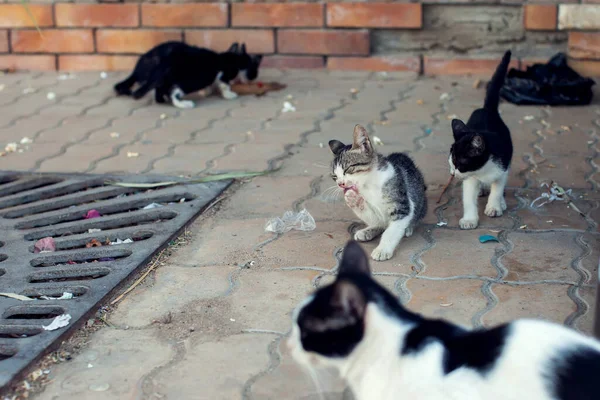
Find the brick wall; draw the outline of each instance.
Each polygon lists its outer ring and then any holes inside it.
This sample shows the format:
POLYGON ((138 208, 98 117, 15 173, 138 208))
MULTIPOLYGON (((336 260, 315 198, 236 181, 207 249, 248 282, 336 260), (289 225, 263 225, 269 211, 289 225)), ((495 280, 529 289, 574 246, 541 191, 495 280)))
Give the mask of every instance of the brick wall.
POLYGON ((164 41, 181 39, 190 44, 224 50, 234 41, 245 41, 251 52, 266 54, 264 66, 281 67, 387 71, 413 71, 428 74, 488 73, 494 69, 499 57, 506 48, 512 48, 516 56, 513 66, 545 61, 557 51, 568 51, 573 66, 587 75, 600 76, 600 0, 583 0, 585 5, 571 1, 567 4, 519 4, 512 0, 491 3, 455 0, 434 0, 428 3, 330 2, 227 3, 223 2, 180 3, 128 3, 98 4, 80 3, 30 4, 30 9, 41 30, 41 36, 26 10, 20 4, 0 3, 0 68, 47 70, 126 70, 132 68, 139 54, 164 41))

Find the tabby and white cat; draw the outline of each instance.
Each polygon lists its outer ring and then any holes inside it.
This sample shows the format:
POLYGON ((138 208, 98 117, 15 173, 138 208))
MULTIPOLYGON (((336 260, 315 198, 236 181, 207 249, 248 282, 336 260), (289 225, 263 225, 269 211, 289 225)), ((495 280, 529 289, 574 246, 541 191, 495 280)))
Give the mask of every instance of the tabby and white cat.
POLYGON ((457 118, 452 121, 452 129, 455 142, 451 147, 449 161, 451 173, 463 180, 463 200, 464 214, 458 225, 463 229, 473 229, 477 227, 479 219, 477 201, 481 190, 490 186, 490 191, 487 204, 484 212, 488 217, 500 217, 507 206, 504 197, 504 190, 513 153, 513 149, 510 132, 500 116, 498 110, 500 91, 503 85, 511 57, 511 52, 507 51, 492 78, 488 87, 483 108, 475 110, 466 124, 457 118))
POLYGON ((321 288, 299 305, 295 312, 292 333, 287 343, 295 360, 303 366, 309 368, 333 367, 338 370, 359 400, 596 400, 600 399, 600 342, 557 324, 535 320, 519 320, 490 329, 470 331, 442 320, 431 320, 406 310, 397 299, 372 278, 367 255, 356 242, 350 242, 345 248, 336 280, 331 285, 321 288))
POLYGON ((375 151, 364 127, 355 125, 353 145, 346 145, 337 140, 330 140, 329 145, 335 157, 332 163, 332 178, 344 192, 345 202, 361 220, 366 223, 367 227, 356 232, 354 238, 359 241, 370 241, 382 234, 379 244, 372 253, 372 259, 380 261, 390 259, 402 238, 411 236, 415 225, 425 216, 427 209, 427 201, 425 195, 426 188, 422 174, 408 156, 402 153, 394 153, 384 157, 375 151))

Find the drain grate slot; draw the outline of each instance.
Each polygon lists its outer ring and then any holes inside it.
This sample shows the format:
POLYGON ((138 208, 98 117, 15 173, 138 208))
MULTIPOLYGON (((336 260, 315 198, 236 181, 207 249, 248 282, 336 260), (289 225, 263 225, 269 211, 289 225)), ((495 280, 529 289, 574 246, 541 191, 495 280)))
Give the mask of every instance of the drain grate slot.
POLYGON ((25 240, 38 240, 42 238, 55 235, 60 236, 67 234, 78 234, 87 232, 92 233, 90 230, 104 230, 152 223, 163 220, 169 220, 177 217, 177 212, 170 210, 155 209, 151 210, 145 210, 128 213, 123 216, 118 215, 102 218, 95 218, 81 222, 58 224, 53 228, 49 229, 38 230, 25 235, 25 240))
POLYGON ((0 209, 26 204, 37 201, 50 199, 94 187, 100 186, 104 183, 102 179, 97 179, 89 182, 64 182, 53 185, 49 187, 45 186, 41 188, 30 190, 5 197, 0 200, 0 209))
POLYGON ((20 207, 14 207, 1 214, 5 218, 18 218, 42 213, 83 204, 89 204, 101 200, 113 198, 130 193, 136 192, 136 189, 115 187, 101 187, 99 188, 89 189, 83 192, 68 195, 57 199, 43 200, 20 207))
POLYGON ((53 177, 31 177, 29 178, 21 179, 8 183, 4 185, 0 186, 0 197, 3 197, 28 190, 50 185, 57 183, 62 181, 62 179, 53 177))
POLYGON ((2 234, 0 258, 0 278, 3 292, 22 294, 34 300, 27 301, 0 296, 0 388, 5 388, 9 382, 23 372, 27 365, 40 357, 47 347, 60 340, 85 316, 95 308, 141 265, 145 265, 151 257, 171 240, 220 193, 228 186, 231 182, 213 182, 205 184, 185 184, 149 190, 105 185, 106 180, 117 180, 141 183, 177 180, 172 177, 57 175, 43 174, 31 175, 9 172, 0 174, 0 230, 2 234), (41 328, 60 314, 68 314, 72 317, 68 326, 54 331, 47 331, 41 328), (34 253, 34 242, 45 237, 53 237, 56 250, 46 253, 34 253), (102 216, 85 220, 87 212, 94 209, 102 216), (161 206, 144 209, 154 202, 161 206))

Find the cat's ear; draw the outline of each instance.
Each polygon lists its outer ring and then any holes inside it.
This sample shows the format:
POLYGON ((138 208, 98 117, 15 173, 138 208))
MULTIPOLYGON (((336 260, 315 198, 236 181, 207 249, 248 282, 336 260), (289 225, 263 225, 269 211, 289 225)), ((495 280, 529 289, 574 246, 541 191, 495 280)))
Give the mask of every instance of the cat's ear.
POLYGON ((360 150, 365 153, 369 154, 373 152, 373 148, 370 141, 368 134, 365 128, 360 125, 356 125, 354 129, 353 138, 353 143, 352 150, 360 150))
POLYGON ((345 144, 340 141, 336 140, 332 140, 328 142, 330 148, 334 155, 338 155, 342 150, 345 146, 345 144))
POLYGON ((346 318, 345 325, 351 325, 357 322, 356 317, 363 318, 365 311, 367 302, 365 297, 359 288, 352 282, 346 280, 342 280, 335 283, 333 289, 333 293, 331 299, 331 306, 338 310, 340 310, 346 318))
POLYGON ((471 141, 471 146, 475 153, 481 154, 485 149, 485 143, 483 137, 480 135, 474 135, 471 141))
POLYGON ((344 249, 339 269, 338 275, 351 274, 363 274, 370 275, 369 259, 366 253, 356 241, 350 241, 344 249))
POLYGON ((239 44, 238 42, 234 42, 227 51, 228 52, 233 53, 237 53, 239 48, 239 44))
POLYGON ((465 133, 467 132, 467 127, 464 122, 458 119, 453 119, 451 123, 454 139, 457 140, 465 133))
POLYGON ((241 44, 240 54, 247 54, 246 49, 246 44, 244 43, 241 44))

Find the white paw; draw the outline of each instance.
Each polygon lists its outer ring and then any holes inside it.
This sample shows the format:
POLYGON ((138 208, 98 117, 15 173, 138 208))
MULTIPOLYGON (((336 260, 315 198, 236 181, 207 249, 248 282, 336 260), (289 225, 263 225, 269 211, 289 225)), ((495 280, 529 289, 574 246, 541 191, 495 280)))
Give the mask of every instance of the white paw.
POLYGON ((501 204, 490 205, 488 204, 485 209, 484 213, 488 216, 493 218, 494 217, 498 217, 502 216, 503 212, 503 207, 502 209, 501 204))
POLYGON ((239 96, 234 92, 230 91, 224 91, 222 94, 222 96, 224 99, 231 100, 235 99, 239 96))
POLYGON ((380 244, 377 248, 375 248, 371 254, 372 259, 376 261, 383 261, 391 259, 393 255, 394 251, 394 249, 391 250, 383 248, 380 244))
POLYGON ((413 232, 413 228, 411 227, 407 227, 405 231, 405 235, 404 236, 408 238, 408 237, 412 236, 413 232))
POLYGON ((178 108, 186 109, 190 109, 195 107, 195 103, 193 101, 189 100, 177 100, 173 102, 173 105, 178 108))
POLYGON ((505 200, 506 199, 502 198, 501 203, 501 207, 504 212, 507 209, 507 205, 505 200))
POLYGON ((478 225, 478 219, 472 219, 462 218, 459 222, 460 228, 466 230, 471 229, 475 229, 478 225))
POLYGON ((370 228, 366 228, 360 230, 355 233, 354 238, 356 240, 362 242, 366 242, 372 240, 382 232, 378 230, 370 228))

